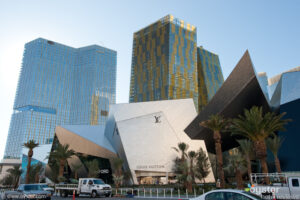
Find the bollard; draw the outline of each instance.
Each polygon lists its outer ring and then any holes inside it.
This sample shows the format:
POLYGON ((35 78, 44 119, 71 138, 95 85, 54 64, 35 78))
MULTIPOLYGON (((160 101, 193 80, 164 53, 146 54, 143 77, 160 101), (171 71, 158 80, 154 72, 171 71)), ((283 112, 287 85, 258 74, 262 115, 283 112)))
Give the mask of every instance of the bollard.
POLYGON ((137 191, 137 195, 139 198, 139 187, 137 191))
POLYGON ((164 190, 164 199, 165 197, 165 188, 164 190))
POLYGON ((117 191, 117 187, 116 190, 116 196, 118 194, 117 191))
POLYGON ((73 190, 73 200, 75 200, 75 190, 73 190))
POLYGON ((178 189, 178 196, 180 199, 180 189, 178 189))
POLYGON ((144 198, 145 196, 145 187, 144 189, 144 198))
POLYGON ((157 199, 158 197, 158 187, 157 189, 157 199))
POLYGON ((196 197, 196 189, 194 187, 194 197, 196 197))
POLYGON ((186 188, 186 197, 188 200, 188 190, 186 188))

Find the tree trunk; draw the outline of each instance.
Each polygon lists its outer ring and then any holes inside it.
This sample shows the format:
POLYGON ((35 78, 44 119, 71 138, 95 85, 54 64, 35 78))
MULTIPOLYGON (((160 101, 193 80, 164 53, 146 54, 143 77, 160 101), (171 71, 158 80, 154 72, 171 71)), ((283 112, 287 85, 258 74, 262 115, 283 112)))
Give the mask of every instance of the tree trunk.
MULTIPOLYGON (((260 161, 261 169, 262 169, 262 173, 268 173, 268 168, 266 160, 267 156, 267 148, 264 140, 260 140, 258 141, 254 141, 254 144, 256 156, 260 161)), ((266 184, 269 184, 269 178, 267 177, 265 177, 264 180, 266 184)))
POLYGON ((220 186, 221 188, 225 188, 225 180, 223 166, 222 148, 221 145, 221 136, 219 132, 217 131, 215 131, 214 134, 215 147, 217 163, 217 167, 218 177, 220 180, 220 186))
POLYGON ((187 189, 189 193, 192 193, 192 183, 193 182, 189 181, 187 183, 187 189))
POLYGON ((193 159, 190 159, 190 171, 192 179, 192 182, 195 183, 195 177, 193 167, 193 162, 194 164, 193 159))
POLYGON ((64 171, 65 160, 60 160, 59 174, 60 178, 61 176, 62 178, 64 171))
POLYGON ((39 175, 38 172, 35 176, 35 183, 39 183, 39 175))
POLYGON ((247 167, 248 177, 251 183, 252 183, 252 180, 250 180, 251 178, 250 174, 252 173, 251 161, 249 156, 248 155, 246 159, 247 161, 247 167))
POLYGON ((236 176, 237 188, 239 189, 243 189, 243 181, 241 172, 237 167, 236 169, 236 176))
MULTIPOLYGON (((268 173, 268 169, 267 165, 266 158, 261 158, 260 161, 261 163, 262 173, 268 173)), ((268 177, 265 177, 264 179, 266 184, 269 184, 270 182, 268 177)))
POLYGON ((14 189, 16 189, 18 185, 19 179, 21 177, 17 176, 15 179, 14 185, 14 189))
POLYGON ((28 154, 28 160, 27 167, 26 176, 25 183, 28 184, 29 182, 29 177, 31 162, 33 154, 33 150, 31 149, 29 149, 28 154))
POLYGON ((275 163, 276 169, 278 173, 281 173, 281 169, 280 162, 277 156, 278 155, 274 156, 275 158, 275 163))
POLYGON ((185 160, 185 153, 186 152, 182 151, 181 159, 180 159, 183 164, 185 160))

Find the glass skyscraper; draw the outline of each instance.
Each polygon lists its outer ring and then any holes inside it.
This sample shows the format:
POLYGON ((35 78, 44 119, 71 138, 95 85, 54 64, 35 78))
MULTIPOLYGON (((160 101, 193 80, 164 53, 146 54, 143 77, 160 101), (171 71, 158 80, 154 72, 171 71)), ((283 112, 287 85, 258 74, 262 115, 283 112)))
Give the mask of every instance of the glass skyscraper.
POLYGON ((135 33, 134 32, 131 73, 130 92, 129 102, 137 102, 172 99, 193 98, 196 108, 198 108, 198 92, 197 69, 197 40, 196 27, 179 19, 175 18, 171 15, 169 15, 135 33))
POLYGON ((23 59, 22 67, 17 88, 11 121, 6 145, 4 158, 20 158, 22 149, 22 144, 32 139, 41 144, 51 144, 54 136, 55 128, 58 125, 78 124, 87 125, 105 125, 108 114, 109 104, 115 104, 116 100, 116 60, 117 52, 97 45, 88 46, 81 48, 74 48, 44 39, 39 38, 26 44, 23 59))
POLYGON ((201 111, 207 104, 210 99, 214 96, 217 91, 221 86, 223 84, 224 80, 220 63, 218 55, 215 54, 207 50, 206 50, 201 46, 197 48, 197 60, 198 74, 199 96, 198 103, 199 107, 198 110, 201 111))

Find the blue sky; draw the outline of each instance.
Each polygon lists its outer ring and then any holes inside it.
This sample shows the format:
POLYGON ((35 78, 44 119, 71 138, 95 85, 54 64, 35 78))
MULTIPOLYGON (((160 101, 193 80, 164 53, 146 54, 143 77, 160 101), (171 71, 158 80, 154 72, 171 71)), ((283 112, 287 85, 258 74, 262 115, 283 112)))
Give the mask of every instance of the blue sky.
POLYGON ((2 158, 9 126, 20 68, 21 67, 24 44, 39 37, 48 39, 74 47, 79 47, 94 44, 101 45, 118 51, 117 94, 117 102, 128 102, 130 70, 131 62, 133 32, 137 31, 164 16, 170 14, 196 26, 197 30, 198 44, 219 55, 224 77, 228 76, 244 52, 248 49, 257 72, 264 71, 271 77, 288 69, 300 66, 300 1, 294 0, 263 0, 225 0, 207 1, 197 0, 173 1, 165 0, 84 0, 80 1, 74 0, 53 0, 49 1, 29 0, 12 0, 6 1, 0 0, 0 124, 0 159, 2 158))

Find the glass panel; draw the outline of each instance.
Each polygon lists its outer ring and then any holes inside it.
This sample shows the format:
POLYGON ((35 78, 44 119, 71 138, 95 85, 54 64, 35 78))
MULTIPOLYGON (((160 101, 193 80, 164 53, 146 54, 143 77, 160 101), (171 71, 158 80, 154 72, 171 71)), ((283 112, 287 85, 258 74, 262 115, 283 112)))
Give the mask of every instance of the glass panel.
POLYGON ((245 196, 241 194, 237 193, 226 192, 225 195, 226 195, 226 199, 229 200, 252 200, 252 199, 245 196))
POLYGON ((93 180, 94 184, 104 184, 104 182, 102 180, 98 179, 97 180, 93 180))
POLYGON ((292 186, 295 187, 299 187, 299 183, 298 179, 292 179, 292 186))
POLYGON ((25 185, 24 188, 25 191, 32 191, 35 190, 33 191, 38 190, 42 190, 41 186, 39 185, 25 185))
POLYGON ((225 200, 224 195, 224 193, 220 192, 214 192, 212 193, 211 193, 207 195, 206 194, 205 200, 225 200))

